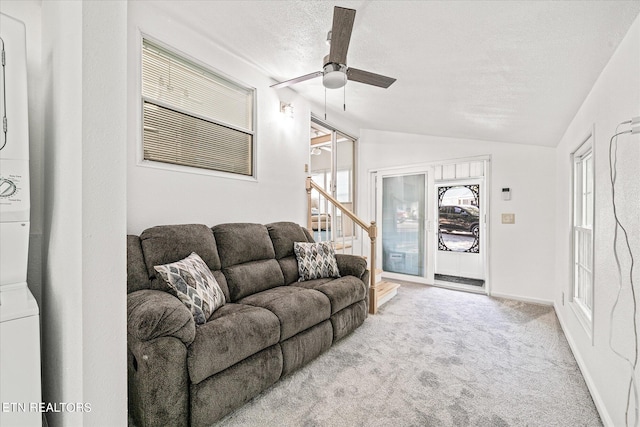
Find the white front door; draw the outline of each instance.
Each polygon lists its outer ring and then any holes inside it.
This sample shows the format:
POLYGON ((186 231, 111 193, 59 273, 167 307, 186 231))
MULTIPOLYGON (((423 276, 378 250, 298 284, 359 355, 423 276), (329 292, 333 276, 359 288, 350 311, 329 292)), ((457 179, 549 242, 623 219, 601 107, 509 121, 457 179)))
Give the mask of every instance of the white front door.
POLYGON ((438 227, 437 247, 435 261, 435 281, 470 286, 474 286, 480 289, 484 288, 485 274, 485 253, 486 249, 484 179, 450 181, 445 183, 440 182, 435 185, 436 220, 438 227))

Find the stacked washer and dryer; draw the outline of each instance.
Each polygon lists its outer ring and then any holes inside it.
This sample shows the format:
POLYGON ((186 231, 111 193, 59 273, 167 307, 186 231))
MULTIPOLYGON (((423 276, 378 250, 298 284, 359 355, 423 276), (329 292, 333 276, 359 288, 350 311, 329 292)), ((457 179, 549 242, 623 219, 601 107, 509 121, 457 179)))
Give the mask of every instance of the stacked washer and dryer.
POLYGON ((2 118, 0 141, 0 405, 0 426, 42 426, 42 414, 40 410, 41 394, 40 341, 39 308, 27 285, 27 269, 30 217, 29 154, 26 48, 25 24, 0 12, 0 47, 2 51, 2 60, 0 88, 0 111, 2 118))

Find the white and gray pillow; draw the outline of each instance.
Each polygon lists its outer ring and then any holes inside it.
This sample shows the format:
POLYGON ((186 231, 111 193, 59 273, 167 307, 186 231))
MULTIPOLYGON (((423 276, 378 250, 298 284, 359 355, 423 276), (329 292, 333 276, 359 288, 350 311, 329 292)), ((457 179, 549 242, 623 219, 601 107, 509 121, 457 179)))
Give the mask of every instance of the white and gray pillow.
POLYGON ((294 252, 298 263, 299 281, 303 281, 322 278, 338 278, 340 276, 335 255, 335 251, 331 242, 320 242, 316 243, 300 242, 294 242, 294 252))
POLYGON ((155 266, 154 268, 171 288, 175 290, 179 299, 190 309, 196 324, 204 324, 215 310, 225 304, 225 296, 207 264, 193 251, 189 256, 177 262, 155 266))

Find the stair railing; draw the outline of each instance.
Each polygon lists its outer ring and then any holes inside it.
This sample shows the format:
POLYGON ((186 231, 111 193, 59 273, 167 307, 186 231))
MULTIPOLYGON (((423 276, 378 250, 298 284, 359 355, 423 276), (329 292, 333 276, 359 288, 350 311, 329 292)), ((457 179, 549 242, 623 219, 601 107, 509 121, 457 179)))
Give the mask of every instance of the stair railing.
MULTIPOLYGON (((326 203, 340 211, 341 215, 347 217, 364 232, 366 232, 370 241, 370 254, 368 260, 370 275, 369 294, 369 312, 373 314, 377 311, 377 299, 375 294, 376 290, 375 286, 376 282, 376 257, 377 229, 376 222, 372 221, 368 224, 357 216, 340 202, 333 197, 309 177, 306 177, 306 186, 308 207, 307 218, 307 228, 313 236, 312 211, 312 190, 316 190, 326 203)), ((318 214, 318 230, 322 231, 324 223, 324 230, 333 232, 335 225, 332 217, 325 215, 322 219, 322 215, 318 214)), ((328 214, 328 209, 324 209, 325 214, 328 214)), ((343 239, 344 237, 344 227, 343 229, 343 239)))

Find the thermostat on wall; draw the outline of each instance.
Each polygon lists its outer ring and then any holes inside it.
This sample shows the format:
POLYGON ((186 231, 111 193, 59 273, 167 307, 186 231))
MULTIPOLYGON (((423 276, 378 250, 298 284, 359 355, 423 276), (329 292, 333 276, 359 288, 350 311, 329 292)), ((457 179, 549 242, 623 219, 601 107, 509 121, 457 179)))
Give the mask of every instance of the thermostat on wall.
POLYGON ((511 198, 511 192, 510 188, 502 188, 502 199, 505 200, 510 200, 511 198))

